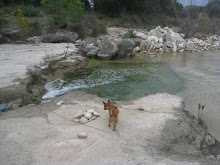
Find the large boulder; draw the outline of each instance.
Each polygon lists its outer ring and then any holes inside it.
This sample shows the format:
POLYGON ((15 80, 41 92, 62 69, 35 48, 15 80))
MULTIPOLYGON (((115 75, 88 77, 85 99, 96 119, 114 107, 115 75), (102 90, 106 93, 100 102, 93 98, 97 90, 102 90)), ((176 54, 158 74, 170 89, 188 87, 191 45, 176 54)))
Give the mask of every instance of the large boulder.
POLYGON ((76 41, 78 38, 78 34, 76 32, 72 32, 60 29, 55 33, 53 33, 42 35, 42 42, 47 43, 56 43, 67 42, 71 42, 71 43, 76 41))
POLYGON ((113 58, 116 54, 118 50, 118 47, 110 40, 108 36, 103 36, 102 41, 102 47, 99 52, 97 56, 99 59, 108 60, 113 58))
POLYGON ((165 37, 165 40, 174 43, 172 42, 176 42, 180 43, 184 42, 184 39, 179 35, 181 34, 176 33, 171 29, 168 28, 168 31, 165 37))
POLYGON ((134 41, 130 39, 125 39, 121 40, 121 41, 118 46, 117 58, 120 58, 128 56, 132 56, 133 54, 133 50, 136 46, 134 41))

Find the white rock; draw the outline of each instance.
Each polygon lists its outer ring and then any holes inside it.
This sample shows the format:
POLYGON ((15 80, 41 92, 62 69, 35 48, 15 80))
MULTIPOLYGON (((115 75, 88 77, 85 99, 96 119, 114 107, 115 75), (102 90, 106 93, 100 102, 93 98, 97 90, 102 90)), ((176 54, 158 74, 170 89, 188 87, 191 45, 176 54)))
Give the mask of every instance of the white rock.
POLYGON ((138 46, 134 48, 135 53, 136 52, 140 52, 140 47, 138 46))
POLYGON ((85 117, 83 117, 79 119, 79 122, 80 124, 84 124, 88 123, 88 119, 85 117))
POLYGON ((89 118, 89 122, 97 118, 97 116, 93 116, 90 120, 89 118))
POLYGON ((175 43, 173 47, 173 52, 177 52, 177 45, 175 43))
POLYGON ((94 116, 92 114, 88 112, 84 112, 84 116, 88 119, 92 118, 94 116))
POLYGON ((83 114, 82 110, 79 110, 74 116, 73 118, 78 118, 78 119, 83 116, 85 115, 83 114))
POLYGON ((99 116, 101 115, 97 112, 94 112, 94 116, 100 117, 99 116))
POLYGON ((60 105, 59 106, 63 104, 64 102, 63 101, 59 101, 56 105, 60 105))
POLYGON ((159 38, 159 43, 163 43, 163 38, 159 38))
POLYGON ((92 109, 87 110, 88 113, 94 114, 95 111, 92 109))
POLYGON ((73 121, 74 123, 78 123, 79 121, 79 119, 73 119, 73 121))
POLYGON ((81 138, 85 139, 86 137, 87 139, 87 133, 83 132, 82 133, 78 133, 78 137, 81 138))

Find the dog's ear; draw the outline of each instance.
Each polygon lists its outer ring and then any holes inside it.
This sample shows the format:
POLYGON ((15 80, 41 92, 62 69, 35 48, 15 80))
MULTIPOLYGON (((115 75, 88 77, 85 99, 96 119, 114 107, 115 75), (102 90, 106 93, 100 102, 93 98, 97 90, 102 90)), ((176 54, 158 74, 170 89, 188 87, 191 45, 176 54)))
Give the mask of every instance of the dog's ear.
POLYGON ((108 100, 109 105, 110 104, 110 100, 108 100))
POLYGON ((103 104, 107 104, 104 102, 103 100, 103 104))

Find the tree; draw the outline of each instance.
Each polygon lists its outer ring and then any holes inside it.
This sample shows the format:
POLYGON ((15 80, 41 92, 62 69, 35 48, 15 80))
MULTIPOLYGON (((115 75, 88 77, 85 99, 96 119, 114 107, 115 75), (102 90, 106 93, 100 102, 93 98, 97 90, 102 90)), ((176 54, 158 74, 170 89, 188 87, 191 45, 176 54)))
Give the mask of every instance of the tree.
POLYGON ((42 0, 41 3, 43 7, 48 13, 52 15, 52 17, 57 24, 62 26, 66 25, 68 26, 70 22, 75 22, 80 20, 81 18, 82 20, 83 14, 85 9, 84 4, 81 0, 42 0))
POLYGON ((210 17, 220 17, 220 1, 219 0, 216 0, 212 1, 205 6, 205 8, 210 17))

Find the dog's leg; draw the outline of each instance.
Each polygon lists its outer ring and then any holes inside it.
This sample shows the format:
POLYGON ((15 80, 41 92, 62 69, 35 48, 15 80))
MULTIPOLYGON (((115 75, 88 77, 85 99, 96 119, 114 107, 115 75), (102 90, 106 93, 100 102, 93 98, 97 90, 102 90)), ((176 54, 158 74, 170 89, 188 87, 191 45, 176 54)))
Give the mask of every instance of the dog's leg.
POLYGON ((109 125, 108 125, 110 128, 111 121, 111 117, 109 115, 109 125))
POLYGON ((115 128, 118 121, 118 118, 116 118, 115 121, 113 131, 115 131, 115 128))

